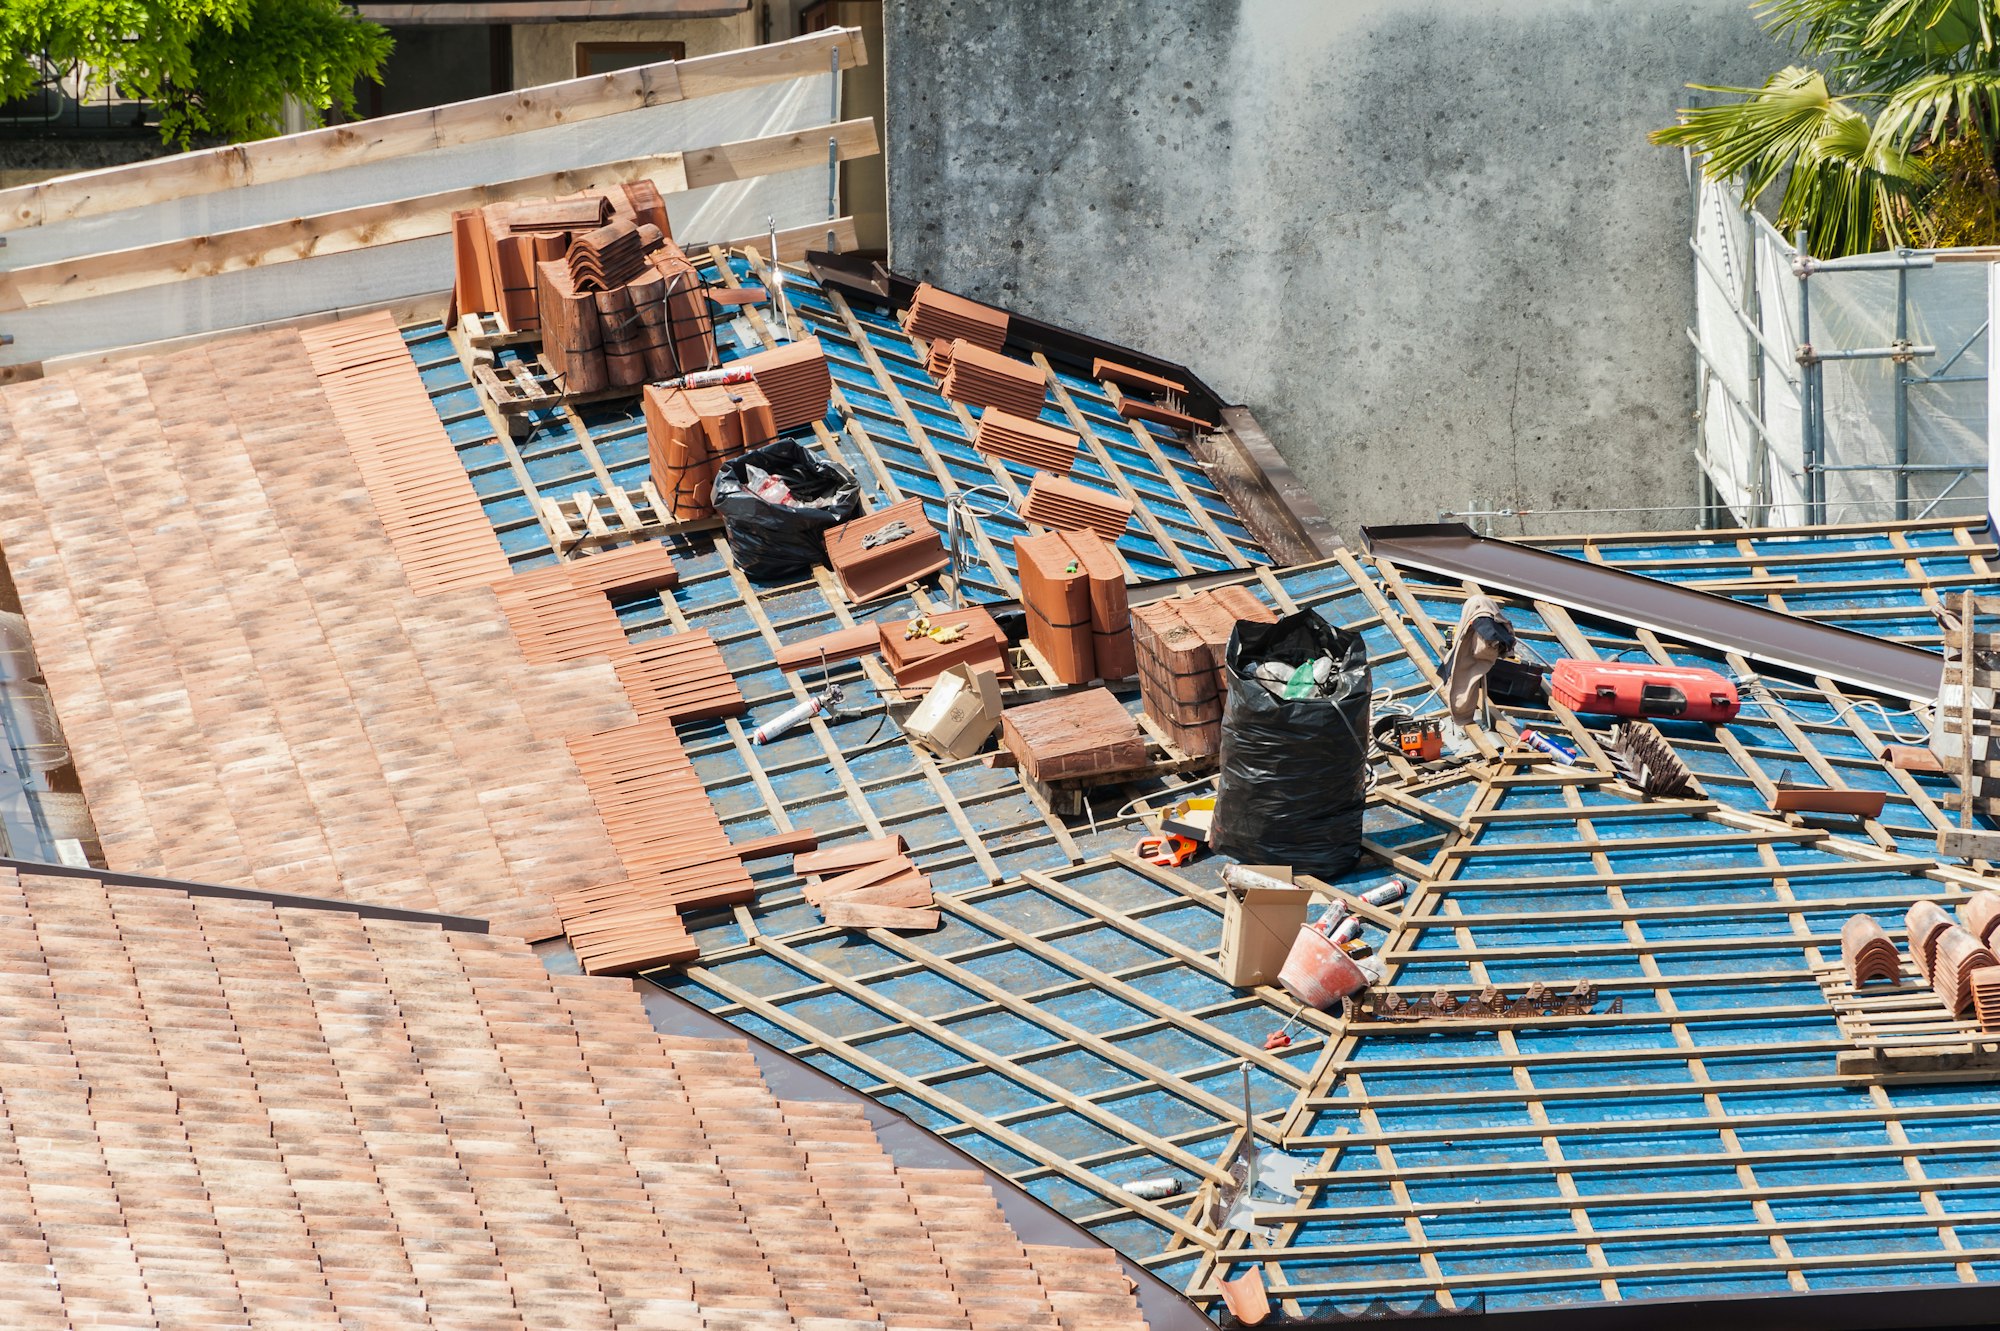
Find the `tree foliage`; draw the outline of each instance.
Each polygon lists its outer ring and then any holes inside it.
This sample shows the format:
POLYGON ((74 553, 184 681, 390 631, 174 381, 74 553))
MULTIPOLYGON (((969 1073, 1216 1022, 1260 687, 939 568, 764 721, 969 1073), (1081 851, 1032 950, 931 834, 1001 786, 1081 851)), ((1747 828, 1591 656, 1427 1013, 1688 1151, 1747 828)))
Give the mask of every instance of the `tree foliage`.
POLYGON ((1758 12, 1769 30, 1794 42, 1811 64, 1782 69, 1758 88, 1691 85, 1735 100, 1681 111, 1678 124, 1653 133, 1654 142, 1686 146, 1699 152, 1710 178, 1737 178, 1752 201, 1778 187, 1777 225, 1786 233, 1805 228, 1811 253, 1830 257, 1907 244, 2000 242, 2000 177, 1993 168, 2000 137, 2000 0, 1768 0, 1758 12))
POLYGON ((378 80, 392 42, 385 28, 362 20, 339 0, 0 0, 0 102, 27 94, 40 76, 40 56, 59 69, 86 66, 101 86, 113 82, 122 94, 160 107, 162 138, 185 149, 197 138, 252 139, 282 132, 284 99, 293 97, 318 117, 335 105, 352 114, 356 79, 378 80))

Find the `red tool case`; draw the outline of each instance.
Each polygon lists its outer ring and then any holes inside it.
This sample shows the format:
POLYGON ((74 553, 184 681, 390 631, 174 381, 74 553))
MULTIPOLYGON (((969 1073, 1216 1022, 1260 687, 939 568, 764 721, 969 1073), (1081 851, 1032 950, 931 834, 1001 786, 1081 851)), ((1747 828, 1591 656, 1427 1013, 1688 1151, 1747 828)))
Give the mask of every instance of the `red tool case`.
POLYGON ((1555 663, 1550 682, 1551 695, 1573 711, 1623 717, 1679 719, 1718 723, 1735 718, 1741 706, 1736 686, 1719 673, 1708 669, 1667 666, 1640 662, 1600 662, 1566 658, 1555 663))

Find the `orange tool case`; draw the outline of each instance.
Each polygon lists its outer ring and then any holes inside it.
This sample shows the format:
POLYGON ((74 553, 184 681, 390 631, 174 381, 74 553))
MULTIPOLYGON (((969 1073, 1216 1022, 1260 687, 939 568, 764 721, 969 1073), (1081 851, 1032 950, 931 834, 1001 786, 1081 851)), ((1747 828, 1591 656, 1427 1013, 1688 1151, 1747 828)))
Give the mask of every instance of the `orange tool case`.
POLYGON ((1550 682, 1551 695, 1573 711, 1633 718, 1681 719, 1717 723, 1735 718, 1741 706, 1736 685, 1715 671, 1701 668, 1677 667, 1638 662, 1600 662, 1566 658, 1555 663, 1550 682))

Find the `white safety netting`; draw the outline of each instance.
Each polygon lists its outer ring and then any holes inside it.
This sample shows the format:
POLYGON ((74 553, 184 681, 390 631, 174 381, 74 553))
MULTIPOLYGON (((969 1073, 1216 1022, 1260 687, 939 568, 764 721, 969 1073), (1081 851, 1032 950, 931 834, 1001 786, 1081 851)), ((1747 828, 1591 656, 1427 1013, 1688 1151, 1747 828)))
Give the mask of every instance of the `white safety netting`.
POLYGON ((1818 271, 1803 283, 1794 273, 1794 250, 1761 215, 1746 210, 1732 185, 1700 181, 1695 221, 1696 343, 1702 466, 1722 503, 1744 524, 1769 525, 1890 520, 1898 517, 1979 515, 1986 511, 1988 316, 1986 263, 1939 262, 1902 270, 1818 271), (1886 357, 1822 362, 1823 505, 1816 511, 1809 502, 1803 370, 1799 362, 1802 285, 1809 288, 1812 347, 1821 353, 1908 344, 1935 350, 1902 362, 1886 357))

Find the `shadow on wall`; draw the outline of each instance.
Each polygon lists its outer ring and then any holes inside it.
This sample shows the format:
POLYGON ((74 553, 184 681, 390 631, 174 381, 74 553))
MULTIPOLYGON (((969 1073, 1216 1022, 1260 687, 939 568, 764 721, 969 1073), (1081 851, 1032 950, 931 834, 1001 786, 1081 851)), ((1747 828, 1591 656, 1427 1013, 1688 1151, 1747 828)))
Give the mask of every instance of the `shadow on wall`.
MULTIPOLYGON (((1779 58, 1744 0, 1641 5, 1615 0, 1106 0, 1086 8, 1058 0, 886 0, 892 257, 897 269, 1188 363, 1219 391, 1249 404, 1345 536, 1363 522, 1427 520, 1472 502, 1540 510, 1695 505, 1689 188, 1680 155, 1644 141, 1687 100, 1686 81, 1760 81, 1779 58)), ((1692 511, 1544 518, 1532 530, 1695 525, 1692 511)))

